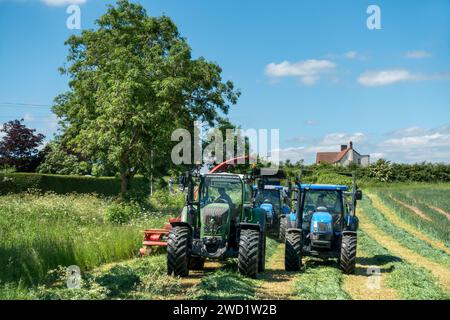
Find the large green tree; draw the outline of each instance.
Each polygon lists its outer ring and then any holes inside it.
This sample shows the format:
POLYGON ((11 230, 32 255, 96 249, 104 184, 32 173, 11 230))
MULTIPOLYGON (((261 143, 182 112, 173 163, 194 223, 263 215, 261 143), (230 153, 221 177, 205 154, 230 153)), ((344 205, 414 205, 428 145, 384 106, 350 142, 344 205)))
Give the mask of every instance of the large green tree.
POLYGON ((107 12, 96 21, 97 29, 83 31, 80 36, 73 35, 65 42, 69 47, 68 62, 60 71, 70 77, 70 91, 55 98, 54 112, 60 117, 63 131, 63 141, 77 152, 83 153, 95 161, 106 162, 115 166, 122 180, 122 193, 126 192, 130 181, 138 171, 148 176, 154 169, 170 161, 171 133, 176 128, 192 128, 194 120, 206 121, 212 125, 221 119, 221 115, 227 114, 230 105, 236 103, 239 93, 233 86, 232 82, 222 82, 220 66, 202 58, 194 59, 191 55, 191 49, 185 38, 181 37, 175 25, 169 17, 150 17, 142 6, 125 0, 119 0, 115 6, 108 6, 107 12))

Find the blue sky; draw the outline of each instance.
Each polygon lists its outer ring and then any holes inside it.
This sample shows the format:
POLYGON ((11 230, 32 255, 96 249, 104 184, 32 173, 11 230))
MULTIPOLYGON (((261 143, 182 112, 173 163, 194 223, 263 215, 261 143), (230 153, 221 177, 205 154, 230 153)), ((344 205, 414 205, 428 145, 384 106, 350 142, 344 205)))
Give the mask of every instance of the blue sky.
MULTIPOLYGON (((166 14, 173 19, 191 46, 195 57, 202 56, 219 64, 223 69, 223 78, 232 80, 242 93, 239 103, 230 110, 230 119, 244 128, 267 129, 280 129, 281 156, 295 161, 302 158, 311 163, 317 151, 337 151, 340 144, 352 140, 358 152, 372 155, 372 160, 381 157, 400 162, 437 161, 450 163, 450 1, 273 1, 141 0, 150 15, 166 14), (381 30, 369 30, 366 25, 367 16, 366 9, 373 3, 381 8, 381 30)), ((56 120, 49 109, 54 97, 67 89, 67 79, 56 71, 64 62, 68 51, 63 43, 68 36, 79 31, 66 29, 67 9, 69 3, 79 3, 81 10, 81 28, 94 28, 93 21, 105 11, 105 5, 114 1, 84 0, 0 0, 0 122, 23 117, 27 124, 51 137, 57 128, 56 120)))

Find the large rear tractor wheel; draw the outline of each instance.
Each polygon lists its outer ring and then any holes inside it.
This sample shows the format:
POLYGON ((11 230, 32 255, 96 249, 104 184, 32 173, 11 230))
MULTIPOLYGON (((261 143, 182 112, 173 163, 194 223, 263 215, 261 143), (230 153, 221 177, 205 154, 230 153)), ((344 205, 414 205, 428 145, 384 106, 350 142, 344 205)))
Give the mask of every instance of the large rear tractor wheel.
POLYGON ((189 275, 189 257, 190 235, 190 231, 188 227, 184 226, 177 226, 172 228, 170 232, 168 237, 167 250, 167 269, 168 275, 172 275, 176 276, 185 277, 189 275))
POLYGON ((280 219, 280 223, 279 240, 284 243, 286 234, 287 226, 287 216, 282 216, 280 219))
POLYGON ((258 268, 258 272, 263 272, 265 271, 266 255, 266 236, 264 232, 261 232, 260 234, 260 238, 259 245, 260 245, 259 249, 258 268))
POLYGON ((286 233, 285 244, 285 271, 300 271, 302 263, 301 258, 302 260, 302 236, 300 232, 290 232, 286 233))
POLYGON ((357 250, 357 238, 356 234, 344 234, 342 238, 340 258, 339 259, 340 266, 344 273, 349 274, 353 273, 355 269, 357 250))
POLYGON ((256 230, 245 229, 241 231, 239 246, 238 261, 238 269, 241 274, 248 277, 255 278, 257 274, 258 270, 258 264, 260 241, 260 232, 256 230))

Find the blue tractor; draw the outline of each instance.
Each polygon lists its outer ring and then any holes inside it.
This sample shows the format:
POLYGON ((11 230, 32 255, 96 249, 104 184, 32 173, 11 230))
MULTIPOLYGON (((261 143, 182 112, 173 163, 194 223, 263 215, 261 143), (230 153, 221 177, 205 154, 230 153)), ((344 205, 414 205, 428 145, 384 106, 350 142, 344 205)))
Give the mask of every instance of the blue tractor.
POLYGON ((304 184, 296 182, 296 210, 290 214, 287 220, 285 243, 285 271, 301 271, 302 256, 311 256, 325 259, 336 258, 342 270, 348 274, 354 272, 356 260, 358 219, 355 214, 356 202, 362 199, 362 192, 357 188, 355 175, 353 173, 353 188, 349 192, 349 187, 344 185, 304 184))
POLYGON ((266 210, 266 220, 268 231, 283 242, 284 240, 285 228, 286 224, 285 221, 287 216, 291 211, 289 205, 289 190, 285 187, 281 185, 280 173, 278 177, 263 177, 259 179, 258 184, 254 186, 255 196, 255 205, 260 208, 266 210))

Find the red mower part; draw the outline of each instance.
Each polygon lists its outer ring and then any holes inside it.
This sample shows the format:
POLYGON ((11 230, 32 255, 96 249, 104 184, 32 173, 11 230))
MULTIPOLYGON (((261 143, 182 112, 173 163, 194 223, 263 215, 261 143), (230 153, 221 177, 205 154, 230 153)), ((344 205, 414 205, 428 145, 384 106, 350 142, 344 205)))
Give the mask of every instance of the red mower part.
POLYGON ((144 230, 144 238, 143 245, 146 246, 167 246, 167 237, 170 231, 165 228, 166 229, 152 229, 144 230))

